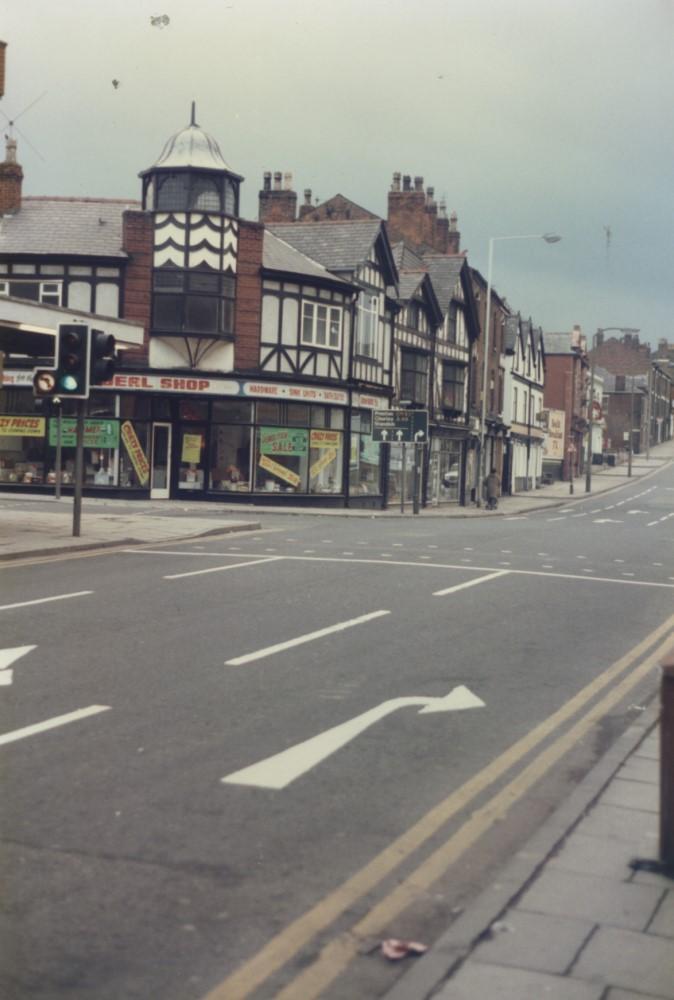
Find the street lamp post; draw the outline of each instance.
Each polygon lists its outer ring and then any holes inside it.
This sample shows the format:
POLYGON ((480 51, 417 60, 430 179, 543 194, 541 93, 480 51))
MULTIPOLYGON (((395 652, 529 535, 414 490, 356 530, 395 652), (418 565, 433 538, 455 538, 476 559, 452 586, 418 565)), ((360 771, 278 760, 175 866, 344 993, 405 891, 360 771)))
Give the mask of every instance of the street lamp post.
POLYGON ((490 237, 489 242, 487 283, 487 295, 483 352, 484 350, 482 381, 482 399, 480 425, 480 444, 478 470, 478 480, 476 494, 476 506, 480 508, 482 499, 482 484, 486 475, 486 450, 485 446, 486 428, 486 411, 489 341, 490 334, 493 257, 493 250, 495 241, 514 240, 542 239, 547 243, 555 243, 561 241, 561 236, 555 234, 547 233, 545 234, 531 234, 510 236, 490 237))

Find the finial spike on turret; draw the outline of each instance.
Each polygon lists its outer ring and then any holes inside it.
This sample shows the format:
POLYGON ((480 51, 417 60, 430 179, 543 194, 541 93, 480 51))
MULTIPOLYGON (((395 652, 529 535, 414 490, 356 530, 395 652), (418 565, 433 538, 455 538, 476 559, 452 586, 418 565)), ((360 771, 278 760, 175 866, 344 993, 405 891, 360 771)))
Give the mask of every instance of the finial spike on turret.
POLYGON ((190 125, 195 127, 196 123, 197 125, 195 116, 196 112, 195 110, 196 106, 194 100, 191 105, 191 118, 190 125))

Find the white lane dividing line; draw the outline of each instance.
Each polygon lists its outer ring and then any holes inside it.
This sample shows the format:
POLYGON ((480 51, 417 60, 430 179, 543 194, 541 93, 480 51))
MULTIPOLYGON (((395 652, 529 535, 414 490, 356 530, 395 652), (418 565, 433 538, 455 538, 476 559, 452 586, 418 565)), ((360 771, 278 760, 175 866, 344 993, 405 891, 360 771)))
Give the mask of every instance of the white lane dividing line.
POLYGON ((21 602, 0 606, 0 611, 40 604, 56 601, 69 599, 93 594, 93 591, 81 591, 44 598, 21 602))
POLYGON ((88 707, 60 716, 7 733, 0 735, 0 745, 9 743, 55 728, 71 723, 102 712, 110 710, 111 706, 93 705, 88 707))
POLYGON ((166 575, 163 578, 167 580, 171 580, 225 571, 238 568, 266 563, 274 561, 280 561, 284 557, 278 556, 272 556, 221 566, 178 574, 166 575))
POLYGON ((225 661, 225 665, 236 666, 251 662, 323 637, 390 614, 390 610, 379 610, 310 633, 279 643, 264 648, 255 652, 225 661))
POLYGON ((500 570, 493 573, 473 579, 433 593, 433 596, 443 596, 457 592, 508 574, 509 570, 500 570))
POLYGON ((558 521, 566 519, 565 517, 555 517, 553 518, 548 518, 547 521, 550 522, 558 521))

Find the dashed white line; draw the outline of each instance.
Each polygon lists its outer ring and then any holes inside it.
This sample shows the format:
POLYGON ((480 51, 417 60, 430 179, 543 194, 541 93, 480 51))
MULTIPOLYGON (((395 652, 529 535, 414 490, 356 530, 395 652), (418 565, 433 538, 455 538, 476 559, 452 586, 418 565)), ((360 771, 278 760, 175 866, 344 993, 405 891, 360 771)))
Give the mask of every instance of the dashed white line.
POLYGON ((281 556, 270 556, 268 557, 261 557, 243 562, 220 566, 177 574, 165 575, 163 579, 170 580, 181 579, 183 578, 220 572, 249 566, 253 566, 283 559, 281 556))
POLYGON ((325 628, 314 631, 287 641, 275 644, 245 655, 225 661, 225 665, 234 666, 242 665, 309 642, 347 629, 383 616, 389 615, 391 612, 387 610, 378 610, 325 628))
POLYGON ((112 706, 93 705, 86 708, 78 710, 35 724, 4 734, 0 735, 0 746, 51 729, 109 710, 112 706))
POLYGON ((555 517, 553 518, 548 518, 547 521, 549 522, 558 521, 566 519, 565 517, 555 517))
POLYGON ((457 592, 461 590, 469 588, 507 574, 507 570, 501 570, 484 576, 473 579, 433 593, 433 596, 443 596, 457 592))
POLYGON ((623 571, 622 576, 629 577, 634 577, 635 574, 632 572, 624 572, 623 571))
POLYGON ((93 591, 87 590, 85 591, 75 592, 21 602, 0 606, 0 611, 46 603, 74 598, 93 594, 93 591))

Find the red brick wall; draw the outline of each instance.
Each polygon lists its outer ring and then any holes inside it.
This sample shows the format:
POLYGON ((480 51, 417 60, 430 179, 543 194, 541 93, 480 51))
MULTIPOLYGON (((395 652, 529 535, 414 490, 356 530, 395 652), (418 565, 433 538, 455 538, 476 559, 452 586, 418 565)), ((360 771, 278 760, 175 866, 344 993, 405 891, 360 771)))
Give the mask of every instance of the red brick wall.
POLYGON ((22 168, 18 163, 12 162, 0 163, 0 215, 17 213, 21 206, 21 198, 23 174, 22 168))
POLYGON ((235 368, 243 370, 259 369, 259 360, 261 325, 262 285, 261 273, 264 228, 261 224, 242 221, 239 229, 235 318, 235 368))
POLYGON ((621 340, 615 338, 611 338, 598 345, 591 353, 596 365, 603 367, 613 374, 638 374, 648 372, 650 365, 650 349, 648 344, 639 344, 638 336, 621 340))
POLYGON ((123 214, 123 248, 129 255, 125 278, 123 304, 123 318, 142 325, 145 331, 143 347, 131 352, 125 352, 125 357, 136 362, 143 360, 147 361, 149 350, 149 329, 151 320, 152 266, 153 242, 153 216, 149 213, 138 210, 129 210, 123 214))

